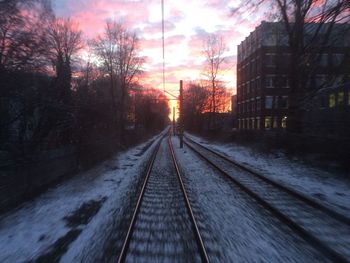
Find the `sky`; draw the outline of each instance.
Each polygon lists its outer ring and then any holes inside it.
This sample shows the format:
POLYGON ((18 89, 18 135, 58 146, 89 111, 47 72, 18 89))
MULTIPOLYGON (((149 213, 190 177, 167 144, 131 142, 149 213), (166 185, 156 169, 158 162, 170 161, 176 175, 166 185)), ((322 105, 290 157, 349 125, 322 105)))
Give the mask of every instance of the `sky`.
MULTIPOLYGON (((165 42, 165 91, 178 96, 179 82, 182 78, 185 84, 190 81, 203 78, 203 68, 205 67, 204 42, 208 35, 214 33, 223 37, 227 50, 224 54, 226 58, 223 70, 220 74, 219 79, 226 82, 226 86, 234 95, 236 88, 236 64, 237 46, 262 21, 262 15, 255 13, 237 13, 233 16, 230 10, 239 6, 241 0, 164 0, 165 42)), ((140 81, 144 86, 163 89, 162 74, 163 57, 162 52, 162 9, 161 0, 53 0, 53 9, 58 17, 71 17, 78 22, 80 28, 84 33, 84 37, 93 38, 99 34, 103 34, 105 23, 108 18, 123 23, 131 30, 136 31, 140 41, 140 55, 146 57, 146 61, 142 69, 146 72, 140 81)))

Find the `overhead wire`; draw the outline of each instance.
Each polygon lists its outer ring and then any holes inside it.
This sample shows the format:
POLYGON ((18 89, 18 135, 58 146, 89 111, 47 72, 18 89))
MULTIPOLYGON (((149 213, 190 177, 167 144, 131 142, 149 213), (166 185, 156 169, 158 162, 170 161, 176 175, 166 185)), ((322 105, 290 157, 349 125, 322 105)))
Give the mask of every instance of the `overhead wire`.
POLYGON ((165 93, 165 52, 164 29, 164 0, 161 0, 162 16, 162 62, 163 66, 162 70, 163 84, 163 90, 165 93))

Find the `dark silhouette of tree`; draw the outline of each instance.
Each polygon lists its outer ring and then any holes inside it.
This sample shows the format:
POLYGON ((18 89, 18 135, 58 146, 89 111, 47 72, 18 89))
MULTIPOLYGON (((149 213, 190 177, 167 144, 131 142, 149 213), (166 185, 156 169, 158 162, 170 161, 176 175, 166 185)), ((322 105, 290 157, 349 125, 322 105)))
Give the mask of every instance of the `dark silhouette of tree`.
MULTIPOLYGON (((210 129, 213 125, 213 118, 204 118, 204 114, 208 115, 208 113, 213 116, 212 109, 212 89, 211 82, 205 81, 198 82, 192 82, 187 85, 184 90, 184 124, 186 129, 195 131, 200 132, 204 127, 208 127, 210 129)), ((216 80, 216 91, 215 95, 216 109, 216 116, 220 113, 228 112, 230 108, 230 104, 231 94, 226 89, 224 85, 220 82, 216 80)), ((215 118, 216 122, 218 120, 215 118)))
POLYGON ((156 89, 149 89, 147 90, 141 90, 136 94, 135 99, 135 118, 136 126, 139 128, 150 131, 154 131, 164 129, 169 122, 169 117, 170 109, 168 104, 168 100, 164 93, 156 89))
POLYGON ((102 60, 105 71, 109 74, 110 82, 110 91, 112 100, 113 110, 117 117, 115 120, 119 124, 115 123, 118 128, 119 126, 119 134, 122 139, 123 133, 125 127, 126 111, 127 105, 126 105, 130 87, 136 81, 137 77, 141 72, 141 67, 143 60, 138 54, 139 50, 138 43, 138 39, 135 33, 133 33, 126 29, 123 24, 109 21, 106 25, 104 36, 99 36, 92 44, 98 57, 102 60))
POLYGON ((72 70, 72 57, 83 47, 83 43, 81 37, 82 32, 78 29, 77 24, 74 23, 70 18, 66 19, 55 18, 51 22, 46 32, 46 36, 47 46, 49 50, 49 56, 54 67, 56 75, 56 85, 58 93, 58 99, 65 103, 69 103, 71 99, 71 92, 72 70))
POLYGON ((103 36, 98 36, 97 39, 91 41, 91 45, 95 53, 101 60, 103 64, 101 69, 106 72, 109 76, 109 83, 111 102, 112 107, 111 108, 113 116, 114 122, 115 127, 117 127, 117 108, 116 91, 117 93, 116 86, 116 71, 117 65, 116 61, 117 53, 115 39, 117 33, 113 26, 112 22, 107 22, 105 27, 105 31, 103 36))
POLYGON ((30 0, 26 1, 14 0, 0 1, 0 70, 21 71, 39 71, 41 66, 45 64, 45 56, 46 47, 44 42, 45 38, 45 34, 44 29, 52 15, 52 12, 49 5, 39 0, 30 0))
POLYGON ((217 35, 213 34, 209 34, 204 44, 204 52, 206 59, 206 65, 204 71, 204 75, 207 77, 211 84, 211 108, 210 110, 213 128, 215 129, 215 116, 217 111, 216 94, 217 90, 218 74, 222 70, 222 66, 225 61, 224 53, 226 50, 226 46, 223 40, 222 36, 217 35))

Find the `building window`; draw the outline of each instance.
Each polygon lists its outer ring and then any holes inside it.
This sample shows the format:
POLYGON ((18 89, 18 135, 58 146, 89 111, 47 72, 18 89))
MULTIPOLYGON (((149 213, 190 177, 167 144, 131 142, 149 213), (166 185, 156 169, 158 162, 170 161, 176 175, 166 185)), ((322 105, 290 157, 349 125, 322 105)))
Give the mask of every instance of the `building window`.
POLYGON ((267 67, 275 67, 276 65, 276 54, 272 53, 267 53, 265 57, 265 63, 267 67))
POLYGON ((259 111, 261 110, 261 101, 260 97, 257 97, 256 100, 256 110, 259 111))
POLYGON ((279 107, 279 101, 277 96, 274 96, 273 103, 273 109, 278 109, 279 107))
POLYGON ((265 79, 266 88, 274 88, 275 86, 275 77, 271 75, 267 75, 265 79))
POLYGON ((289 53, 283 53, 282 55, 282 59, 283 63, 282 65, 288 66, 291 60, 291 54, 289 53))
POLYGON ((337 98, 337 104, 340 106, 344 105, 344 92, 339 92, 337 98))
POLYGON ((273 96, 266 96, 265 99, 265 108, 268 109, 272 109, 273 103, 273 96))
POLYGON ((287 125, 287 116, 284 116, 281 121, 281 127, 284 129, 286 129, 287 125))
POLYGON ((265 129, 271 129, 272 124, 271 120, 272 121, 271 117, 270 116, 266 116, 265 119, 265 129))
POLYGON ((278 128, 278 117, 274 117, 273 120, 273 128, 278 128))
POLYGON ((330 94, 329 97, 329 108, 331 108, 335 107, 336 103, 335 94, 330 94))
POLYGON ((256 90, 259 90, 260 88, 260 77, 256 78, 256 82, 255 80, 256 86, 256 90))
POLYGON ((257 117, 256 120, 256 129, 258 129, 259 131, 260 127, 260 117, 257 117))
POLYGON ((289 88, 289 80, 287 76, 281 76, 280 81, 281 87, 284 88, 289 88))
POLYGON ((282 109, 287 109, 288 107, 288 96, 279 96, 278 99, 278 107, 282 109))

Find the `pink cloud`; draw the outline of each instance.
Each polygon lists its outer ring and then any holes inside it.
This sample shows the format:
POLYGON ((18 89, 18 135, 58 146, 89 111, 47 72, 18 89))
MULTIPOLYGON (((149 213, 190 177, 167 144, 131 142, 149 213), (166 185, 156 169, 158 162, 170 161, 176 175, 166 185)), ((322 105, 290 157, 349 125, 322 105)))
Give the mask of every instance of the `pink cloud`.
MULTIPOLYGON (((112 19, 124 22, 127 28, 135 29, 140 38, 140 47, 143 55, 147 56, 146 67, 148 70, 140 80, 144 85, 162 88, 162 63, 160 63, 162 58, 161 22, 157 18, 157 10, 161 11, 159 0, 151 0, 147 1, 137 0, 77 0, 73 1, 65 0, 52 0, 57 2, 57 6, 56 11, 58 16, 71 16, 74 20, 78 22, 85 35, 90 38, 103 33, 107 19, 112 19)), ((189 32, 178 32, 179 21, 184 22, 187 18, 184 16, 187 14, 170 3, 167 3, 165 13, 166 16, 165 29, 166 34, 172 36, 165 38, 166 50, 166 80, 168 86, 177 89, 179 79, 188 80, 202 77, 201 73, 203 69, 204 65, 200 64, 203 60, 203 41, 205 40, 207 32, 202 23, 198 20, 198 25, 194 25, 189 32)), ((255 15, 249 18, 250 20, 235 16, 227 17, 229 10, 228 5, 230 1, 224 0, 207 0, 203 6, 208 6, 220 14, 223 18, 218 25, 214 25, 216 32, 223 36, 226 42, 230 46, 231 51, 228 55, 228 61, 223 67, 229 71, 230 76, 234 81, 235 77, 234 67, 236 59, 236 47, 259 22, 259 16, 255 15), (232 20, 232 24, 226 22, 232 20)), ((195 21, 196 13, 193 13, 191 22, 195 21)), ((200 12, 200 10, 196 10, 193 12, 200 12)))

